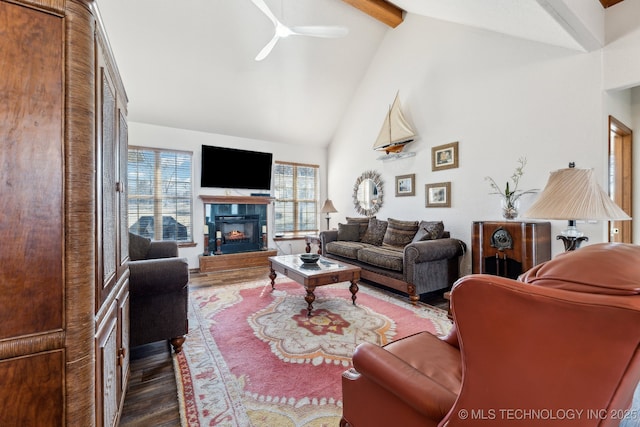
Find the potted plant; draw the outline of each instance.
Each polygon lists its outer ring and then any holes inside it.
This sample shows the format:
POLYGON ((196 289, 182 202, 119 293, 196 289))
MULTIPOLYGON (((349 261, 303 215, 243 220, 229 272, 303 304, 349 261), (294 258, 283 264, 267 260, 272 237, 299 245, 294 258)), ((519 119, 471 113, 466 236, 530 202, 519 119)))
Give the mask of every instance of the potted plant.
POLYGON ((485 180, 489 181, 490 185, 493 190, 495 190, 488 194, 495 194, 501 197, 502 216, 508 220, 512 220, 518 217, 519 201, 523 195, 536 193, 538 190, 534 189, 524 191, 522 190, 518 190, 519 181, 524 173, 524 168, 527 162, 526 158, 522 157, 518 159, 519 166, 515 170, 510 179, 506 181, 505 189, 503 190, 499 187, 493 178, 486 176, 485 180), (510 186, 510 180, 512 184, 510 186))

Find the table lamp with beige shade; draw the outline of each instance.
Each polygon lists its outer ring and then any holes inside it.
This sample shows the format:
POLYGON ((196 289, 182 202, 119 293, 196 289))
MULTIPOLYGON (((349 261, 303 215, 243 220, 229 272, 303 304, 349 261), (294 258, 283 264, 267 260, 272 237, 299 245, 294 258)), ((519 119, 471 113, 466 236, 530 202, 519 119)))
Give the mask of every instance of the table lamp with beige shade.
POLYGON ((330 199, 326 199, 322 207, 320 212, 326 214, 327 226, 327 230, 329 230, 330 217, 330 213, 334 213, 338 212, 337 210, 330 199))
POLYGON ((563 241, 566 251, 576 250, 583 241, 587 242, 588 238, 576 228, 576 221, 581 220, 632 220, 629 216, 605 193, 597 182, 592 169, 577 169, 572 161, 567 168, 551 172, 548 182, 538 198, 523 216, 524 218, 554 220, 568 220, 568 227, 556 238, 563 241))

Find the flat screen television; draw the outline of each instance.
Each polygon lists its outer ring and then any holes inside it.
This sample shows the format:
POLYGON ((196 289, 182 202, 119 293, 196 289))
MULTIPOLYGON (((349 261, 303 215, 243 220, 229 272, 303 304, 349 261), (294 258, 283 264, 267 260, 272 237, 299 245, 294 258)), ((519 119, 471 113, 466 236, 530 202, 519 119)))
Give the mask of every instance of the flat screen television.
POLYGON ((228 148, 202 145, 201 187, 240 189, 270 190, 271 186, 272 162, 272 153, 261 152, 228 148))

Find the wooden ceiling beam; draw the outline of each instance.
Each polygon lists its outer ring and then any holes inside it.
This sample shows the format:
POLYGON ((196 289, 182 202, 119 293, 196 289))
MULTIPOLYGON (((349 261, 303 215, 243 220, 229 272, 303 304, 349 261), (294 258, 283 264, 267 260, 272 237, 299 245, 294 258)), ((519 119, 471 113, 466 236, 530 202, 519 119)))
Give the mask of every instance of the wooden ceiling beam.
POLYGON ((621 2, 622 0, 600 0, 600 2, 604 8, 607 8, 621 2))
POLYGON ((346 3, 358 9, 385 24, 393 28, 397 27, 401 23, 403 22, 403 10, 395 5, 385 0, 342 0, 346 3))

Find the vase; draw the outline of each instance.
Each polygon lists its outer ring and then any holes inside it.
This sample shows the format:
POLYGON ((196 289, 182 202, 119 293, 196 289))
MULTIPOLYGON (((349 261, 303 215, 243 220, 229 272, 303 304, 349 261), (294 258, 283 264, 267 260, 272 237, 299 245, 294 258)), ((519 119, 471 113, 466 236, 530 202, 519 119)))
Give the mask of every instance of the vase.
POLYGON ((503 218, 507 220, 513 220, 517 218, 519 210, 519 200, 514 201, 510 201, 503 198, 501 200, 501 210, 503 218))

